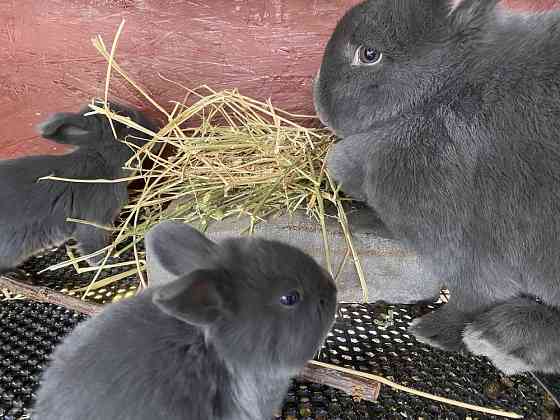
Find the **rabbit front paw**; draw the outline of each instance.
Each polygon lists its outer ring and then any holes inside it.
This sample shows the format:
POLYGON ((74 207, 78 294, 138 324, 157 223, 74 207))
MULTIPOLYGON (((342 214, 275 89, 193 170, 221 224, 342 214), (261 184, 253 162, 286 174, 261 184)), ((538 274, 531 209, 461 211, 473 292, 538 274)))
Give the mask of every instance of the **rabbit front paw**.
POLYGON ((501 334, 496 331, 490 331, 481 329, 474 324, 466 327, 463 337, 463 341, 470 352, 475 355, 487 357, 495 367, 507 375, 511 375, 534 370, 534 368, 521 356, 529 350, 522 346, 518 348, 511 342, 508 343, 501 334))
POLYGON ((488 357, 495 366, 508 375, 526 372, 560 373, 560 313, 556 307, 538 303, 533 298, 515 297, 496 306, 490 310, 479 315, 465 328, 463 342, 471 353, 488 357))
POLYGON ((417 341, 445 351, 454 351, 459 352, 464 350, 464 344, 462 340, 462 334, 465 324, 463 320, 460 316, 453 316, 443 309, 442 309, 416 319, 410 325, 408 331, 414 335, 417 341))

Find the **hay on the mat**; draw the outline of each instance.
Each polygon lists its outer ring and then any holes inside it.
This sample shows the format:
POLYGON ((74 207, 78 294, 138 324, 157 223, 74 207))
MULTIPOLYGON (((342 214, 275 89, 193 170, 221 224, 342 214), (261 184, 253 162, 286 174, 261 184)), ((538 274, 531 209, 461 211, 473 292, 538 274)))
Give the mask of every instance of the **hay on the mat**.
POLYGON ((4 288, 0 289, 0 302, 10 301, 15 300, 22 300, 25 298, 22 294, 16 293, 7 288, 4 288))

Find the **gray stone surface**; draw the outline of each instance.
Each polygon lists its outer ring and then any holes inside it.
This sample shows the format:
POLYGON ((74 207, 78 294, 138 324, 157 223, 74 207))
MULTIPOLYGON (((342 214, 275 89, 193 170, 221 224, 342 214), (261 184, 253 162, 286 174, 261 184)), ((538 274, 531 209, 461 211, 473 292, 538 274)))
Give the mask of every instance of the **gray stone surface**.
MULTIPOLYGON (((442 284, 421 272, 415 254, 409 251, 393 238, 370 210, 362 207, 348 212, 348 218, 353 237, 353 244, 359 256, 366 279, 370 302, 382 300, 397 303, 407 303, 429 299, 439 295, 442 284)), ((299 247, 314 257, 318 262, 327 267, 324 241, 320 226, 316 221, 301 211, 292 216, 285 215, 278 216, 256 226, 255 234, 261 237, 283 241, 299 247)), ((342 265, 348 249, 345 237, 337 220, 329 216, 327 226, 331 259, 334 273, 340 272, 336 278, 339 290, 339 301, 344 302, 359 302, 364 300, 357 271, 350 254, 342 265)), ((212 223, 207 230, 208 236, 215 240, 237 235, 249 225, 248 218, 242 219, 228 219, 212 223)))

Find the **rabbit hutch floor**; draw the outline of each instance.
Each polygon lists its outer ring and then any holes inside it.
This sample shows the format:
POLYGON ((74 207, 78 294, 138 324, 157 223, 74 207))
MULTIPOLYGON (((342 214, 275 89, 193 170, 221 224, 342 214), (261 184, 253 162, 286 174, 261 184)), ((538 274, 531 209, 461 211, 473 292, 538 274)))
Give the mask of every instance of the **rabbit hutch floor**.
MULTIPOLYGON (((391 305, 379 304, 343 304, 319 360, 325 362, 381 375, 398 383, 434 394, 486 407, 497 408, 522 414, 526 419, 554 419, 554 404, 535 380, 528 376, 503 377, 484 359, 438 351, 417 342, 407 332, 407 326, 414 318, 434 309, 438 305, 391 305)), ((0 301, 0 420, 19 420, 31 405, 41 372, 54 346, 86 316, 59 306, 20 299, 0 301)), ((422 399, 383 386, 377 402, 365 402, 323 385, 295 380, 286 398, 281 419, 291 420, 410 419, 485 419, 495 418, 422 399)), ((59 249, 31 259, 20 268, 28 273, 28 280, 34 284, 60 291, 65 291, 86 285, 91 279, 90 274, 79 275, 71 268, 39 273, 43 269, 65 259, 65 250, 59 249)), ((124 278, 119 284, 92 292, 88 299, 98 303, 107 303, 134 293, 136 286, 136 278, 124 278)))

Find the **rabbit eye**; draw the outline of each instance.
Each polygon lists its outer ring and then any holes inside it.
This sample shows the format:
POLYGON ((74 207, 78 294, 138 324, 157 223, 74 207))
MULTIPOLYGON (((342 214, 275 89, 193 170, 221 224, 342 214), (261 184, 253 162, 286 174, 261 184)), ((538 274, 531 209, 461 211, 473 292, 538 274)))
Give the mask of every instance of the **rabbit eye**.
POLYGON ((356 51, 353 65, 373 65, 378 64, 381 60, 383 56, 381 52, 376 49, 371 47, 367 47, 362 45, 356 51))
POLYGON ((297 304, 301 299, 299 292, 295 291, 293 291, 281 296, 280 301, 281 304, 287 306, 293 306, 297 304))

